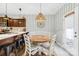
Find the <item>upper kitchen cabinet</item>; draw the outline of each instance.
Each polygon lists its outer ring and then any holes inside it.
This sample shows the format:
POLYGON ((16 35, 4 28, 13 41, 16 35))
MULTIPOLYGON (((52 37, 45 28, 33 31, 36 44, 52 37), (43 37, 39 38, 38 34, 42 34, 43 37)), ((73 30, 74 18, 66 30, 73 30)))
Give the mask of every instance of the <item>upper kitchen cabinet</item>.
POLYGON ((26 25, 26 20, 24 19, 11 19, 9 20, 8 21, 8 27, 25 27, 26 25))
POLYGON ((7 23, 8 27, 13 27, 14 21, 11 19, 10 18, 7 22, 9 23, 7 23))
POLYGON ((13 20, 13 24, 12 22, 13 26, 11 27, 19 27, 18 24, 18 20, 14 19, 13 20))
POLYGON ((0 27, 7 27, 7 20, 4 19, 4 17, 0 17, 0 27))
POLYGON ((25 27, 26 26, 26 22, 25 19, 18 19, 18 27, 25 27))

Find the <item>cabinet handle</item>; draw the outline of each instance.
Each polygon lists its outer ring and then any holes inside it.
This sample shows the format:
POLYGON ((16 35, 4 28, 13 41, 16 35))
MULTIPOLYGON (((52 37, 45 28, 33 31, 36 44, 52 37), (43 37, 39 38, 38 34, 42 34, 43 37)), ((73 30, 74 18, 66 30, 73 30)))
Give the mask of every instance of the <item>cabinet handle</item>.
POLYGON ((77 35, 73 36, 76 37, 77 37, 77 35))

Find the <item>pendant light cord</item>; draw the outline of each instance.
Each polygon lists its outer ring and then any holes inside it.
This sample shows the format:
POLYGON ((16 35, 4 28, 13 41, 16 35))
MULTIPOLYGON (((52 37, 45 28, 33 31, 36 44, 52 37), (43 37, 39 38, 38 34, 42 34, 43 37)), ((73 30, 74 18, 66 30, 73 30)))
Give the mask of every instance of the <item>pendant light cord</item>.
POLYGON ((5 13, 6 13, 5 15, 7 15, 7 6, 7 2, 5 8, 6 9, 5 13))
POLYGON ((41 8, 42 4, 40 2, 40 12, 41 14, 41 10, 42 6, 41 8))
POLYGON ((20 14, 20 16, 22 16, 21 12, 22 10, 23 9, 19 8, 20 14))

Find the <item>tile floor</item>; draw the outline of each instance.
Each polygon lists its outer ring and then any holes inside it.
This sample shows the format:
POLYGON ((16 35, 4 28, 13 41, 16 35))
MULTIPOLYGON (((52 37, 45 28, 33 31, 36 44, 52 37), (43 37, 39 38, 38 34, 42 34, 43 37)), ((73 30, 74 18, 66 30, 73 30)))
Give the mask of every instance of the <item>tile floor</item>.
POLYGON ((70 56, 65 50, 56 44, 55 45, 55 52, 56 56, 70 56))

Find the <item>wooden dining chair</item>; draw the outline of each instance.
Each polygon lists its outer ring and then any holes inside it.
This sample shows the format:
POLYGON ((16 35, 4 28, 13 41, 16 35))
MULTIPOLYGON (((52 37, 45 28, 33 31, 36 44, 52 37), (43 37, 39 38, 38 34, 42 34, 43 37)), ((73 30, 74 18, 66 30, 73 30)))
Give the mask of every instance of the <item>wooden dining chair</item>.
POLYGON ((45 53, 47 55, 52 56, 50 55, 54 55, 54 46, 56 39, 56 35, 52 35, 54 36, 49 36, 51 37, 49 42, 44 43, 40 46, 44 47, 42 49, 44 54, 45 53))
POLYGON ((50 41, 49 53, 49 57, 50 56, 54 55, 55 51, 54 51, 56 38, 56 34, 55 36, 54 34, 50 41))
POLYGON ((25 34, 23 35, 24 37, 26 47, 25 51, 26 49, 26 55, 28 52, 29 56, 33 55, 38 51, 38 47, 33 47, 31 46, 31 42, 29 36, 25 34))

